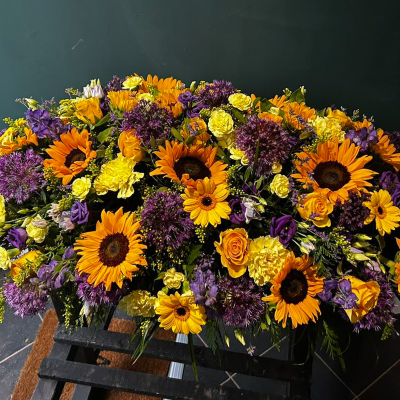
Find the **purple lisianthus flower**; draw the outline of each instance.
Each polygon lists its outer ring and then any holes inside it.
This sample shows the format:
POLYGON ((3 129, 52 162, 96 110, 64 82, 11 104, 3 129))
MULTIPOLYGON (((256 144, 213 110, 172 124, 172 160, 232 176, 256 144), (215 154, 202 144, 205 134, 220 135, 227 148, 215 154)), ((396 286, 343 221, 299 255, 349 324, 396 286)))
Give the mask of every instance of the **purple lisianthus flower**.
POLYGON ((242 202, 239 196, 236 196, 236 197, 230 200, 229 203, 229 207, 231 208, 230 221, 235 224, 239 225, 243 225, 246 221, 245 212, 246 214, 246 208, 242 202))
POLYGON ((384 190, 386 190, 390 192, 390 193, 394 191, 395 187, 400 184, 399 179, 396 173, 390 171, 386 171, 382 173, 382 174, 379 181, 379 186, 384 190))
POLYGON ((359 130, 350 130, 346 133, 345 138, 351 140, 356 146, 360 147, 359 153, 366 153, 370 147, 374 145, 378 142, 377 133, 373 125, 370 125, 368 128, 364 127, 359 130))
POLYGON ((242 187, 242 189, 246 194, 251 195, 258 195, 258 190, 255 184, 254 183, 250 183, 250 184, 245 183, 242 187))
POLYGON ((190 91, 187 91, 182 93, 178 96, 178 100, 182 105, 184 109, 189 107, 190 103, 197 101, 197 97, 193 95, 190 91))
POLYGON ((69 126, 64 125, 60 119, 51 116, 48 110, 43 109, 39 109, 35 110, 27 109, 26 116, 28 124, 37 137, 41 139, 45 137, 53 139, 59 139, 59 135, 68 131, 69 126))
POLYGON ((326 302, 328 302, 332 300, 333 296, 333 291, 335 291, 338 285, 337 281, 333 279, 325 279, 324 282, 323 291, 318 294, 318 297, 322 300, 326 302))
POLYGON ((87 208, 87 203, 85 202, 76 201, 72 206, 70 214, 70 219, 72 223, 76 223, 79 225, 81 225, 88 222, 89 217, 88 206, 87 208))
POLYGON ((270 236, 273 237, 279 236, 279 240, 282 245, 287 246, 295 235, 297 228, 296 224, 291 215, 286 215, 279 218, 273 217, 271 221, 270 232, 270 236))
POLYGON ((69 211, 63 211, 59 222, 59 226, 61 230, 66 231, 72 230, 75 228, 75 224, 71 221, 71 212, 69 211))
POLYGON ((393 201, 393 205, 400 208, 400 184, 398 185, 397 185, 395 189, 391 195, 392 201, 393 201))
POLYGON ((210 108, 209 107, 203 103, 200 103, 196 105, 190 110, 187 110, 187 114, 189 118, 199 117, 200 115, 201 110, 210 108))
POLYGON ((26 242, 28 238, 27 232, 22 228, 12 228, 8 231, 8 235, 7 239, 9 243, 20 250, 24 250, 26 246, 26 242))
POLYGON ((336 293, 332 300, 335 303, 343 307, 343 309, 348 309, 357 308, 357 304, 358 298, 352 291, 351 282, 347 279, 343 279, 339 281, 336 293))

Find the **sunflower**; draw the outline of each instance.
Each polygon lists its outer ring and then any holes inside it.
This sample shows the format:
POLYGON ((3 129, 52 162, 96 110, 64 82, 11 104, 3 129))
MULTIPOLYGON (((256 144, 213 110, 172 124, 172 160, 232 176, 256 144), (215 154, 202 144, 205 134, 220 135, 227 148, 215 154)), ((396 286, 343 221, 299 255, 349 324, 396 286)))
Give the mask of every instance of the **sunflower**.
POLYGON ((56 177, 61 178, 63 185, 67 185, 72 180, 73 176, 77 175, 87 168, 91 160, 97 156, 96 152, 91 149, 92 142, 89 139, 89 133, 86 129, 80 133, 75 127, 71 131, 60 135, 60 141, 55 141, 46 152, 50 155, 51 159, 44 160, 43 165, 47 169, 51 167, 56 177))
POLYGON ((225 182, 227 165, 222 163, 222 161, 215 161, 217 151, 216 147, 209 146, 205 148, 200 145, 187 146, 183 143, 171 142, 167 141, 165 147, 160 146, 158 152, 153 152, 161 159, 156 162, 157 169, 150 173, 151 176, 158 175, 165 175, 172 180, 176 182, 181 182, 185 185, 195 188, 197 181, 206 178, 210 178, 218 185, 225 182))
POLYGON ((110 290, 112 283, 116 283, 120 288, 125 278, 132 279, 132 273, 139 270, 136 265, 144 266, 148 264, 142 254, 146 246, 141 243, 141 235, 135 234, 140 226, 139 222, 135 222, 135 216, 131 213, 124 213, 121 207, 115 214, 111 212, 102 211, 101 217, 102 221, 97 222, 96 231, 83 233, 80 238, 75 242, 75 249, 81 257, 78 262, 76 267, 79 272, 89 274, 88 282, 96 287, 102 282, 105 284, 106 290, 110 290))
POLYGON ((200 333, 202 329, 201 326, 206 324, 206 316, 204 308, 195 304, 194 295, 186 296, 182 296, 177 292, 174 293, 168 296, 163 293, 159 293, 159 305, 156 309, 156 313, 160 315, 158 319, 161 327, 167 330, 172 329, 174 333, 178 333, 189 334, 189 333, 196 334, 200 333))
POLYGON ((284 267, 272 280, 271 295, 262 298, 262 300, 276 305, 275 318, 278 322, 283 321, 282 327, 286 327, 288 315, 292 322, 293 328, 296 328, 298 324, 307 324, 311 318, 314 323, 320 313, 319 303, 315 296, 323 290, 323 279, 316 276, 316 265, 311 265, 313 260, 304 255, 298 258, 292 253, 286 258, 284 267))
POLYGON ((400 169, 400 153, 396 153, 396 148, 393 143, 390 142, 388 135, 385 135, 383 129, 378 129, 377 132, 378 143, 373 146, 373 151, 380 156, 383 161, 393 166, 397 173, 400 169))
POLYGON ((181 196, 184 200, 183 206, 185 211, 190 212, 190 217, 194 222, 194 224, 201 225, 205 228, 209 223, 215 227, 221 223, 221 218, 228 219, 231 211, 227 201, 223 201, 229 196, 229 191, 226 184, 221 184, 217 186, 214 181, 207 178, 203 180, 198 180, 196 189, 190 188, 186 188, 185 193, 181 196))
POLYGON ((339 198, 342 202, 349 197, 348 193, 353 190, 358 192, 368 186, 372 186, 368 181, 376 172, 363 168, 373 157, 365 155, 356 159, 359 152, 359 147, 352 144, 348 138, 339 146, 338 141, 327 141, 323 143, 318 143, 316 153, 312 152, 303 152, 295 154, 301 159, 295 162, 298 173, 291 176, 303 183, 305 188, 311 184, 314 190, 323 194, 334 204, 339 198))
POLYGON ((400 209, 392 204, 393 202, 389 192, 385 190, 379 190, 379 192, 373 191, 370 201, 364 203, 371 211, 370 215, 364 223, 368 224, 375 220, 377 229, 382 237, 385 233, 389 233, 396 228, 399 227, 400 215, 400 209))

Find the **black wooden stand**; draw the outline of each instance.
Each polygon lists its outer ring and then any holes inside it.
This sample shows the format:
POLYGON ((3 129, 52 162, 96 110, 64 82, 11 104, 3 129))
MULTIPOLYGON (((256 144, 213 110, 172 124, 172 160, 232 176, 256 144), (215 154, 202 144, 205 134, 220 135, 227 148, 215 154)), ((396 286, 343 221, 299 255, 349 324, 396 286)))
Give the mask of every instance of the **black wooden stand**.
MULTIPOLYGON (((111 389, 177 400, 305 400, 310 399, 310 386, 312 367, 312 357, 308 358, 308 338, 302 330, 296 329, 290 339, 290 352, 288 361, 255 356, 234 352, 221 350, 220 362, 210 349, 205 347, 195 346, 195 353, 198 366, 287 382, 289 382, 287 396, 279 396, 227 387, 214 386, 198 382, 175 379, 137 372, 127 371, 96 365, 96 360, 99 352, 104 350, 132 354, 135 342, 128 347, 129 335, 107 330, 114 311, 112 309, 102 327, 95 329, 84 327, 72 332, 59 324, 54 336, 54 346, 48 358, 44 359, 39 370, 39 381, 31 400, 59 400, 65 381, 77 384, 72 400, 100 400, 102 391, 111 389)), ((166 360, 191 365, 191 360, 188 345, 174 342, 152 339, 143 355, 147 357, 166 360)))

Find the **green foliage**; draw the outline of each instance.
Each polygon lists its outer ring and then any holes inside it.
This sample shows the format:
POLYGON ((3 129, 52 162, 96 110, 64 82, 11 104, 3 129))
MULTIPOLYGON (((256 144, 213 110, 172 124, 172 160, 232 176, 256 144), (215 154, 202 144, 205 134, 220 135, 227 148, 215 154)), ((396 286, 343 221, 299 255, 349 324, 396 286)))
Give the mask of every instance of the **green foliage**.
POLYGON ((333 267, 337 265, 337 259, 336 255, 337 253, 337 249, 336 244, 330 241, 325 241, 320 239, 315 243, 316 250, 314 254, 314 260, 317 265, 317 273, 321 276, 330 277, 331 275, 327 267, 329 266, 333 267))
POLYGON ((224 343, 220 329, 217 321, 209 320, 208 319, 206 326, 205 325, 205 330, 207 342, 210 346, 214 354, 219 354, 220 344, 223 346, 224 343))
POLYGON ((395 330, 393 324, 389 323, 387 323, 384 328, 382 333, 381 340, 387 340, 392 334, 395 330))
POLYGON ((342 351, 339 344, 338 337, 334 331, 330 329, 326 321, 323 321, 322 328, 323 326, 323 333, 322 338, 321 349, 326 348, 326 350, 331 359, 338 358, 344 371, 346 369, 342 351))

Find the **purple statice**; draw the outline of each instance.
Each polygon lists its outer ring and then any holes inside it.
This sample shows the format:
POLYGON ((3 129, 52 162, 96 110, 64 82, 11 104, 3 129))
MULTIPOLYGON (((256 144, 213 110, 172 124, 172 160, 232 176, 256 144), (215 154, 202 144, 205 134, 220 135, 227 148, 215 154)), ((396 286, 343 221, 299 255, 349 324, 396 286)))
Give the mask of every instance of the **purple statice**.
POLYGON ((201 253, 197 260, 195 269, 194 270, 194 277, 190 283, 190 287, 195 296, 195 301, 197 305, 205 306, 208 317, 211 318, 215 315, 215 311, 210 307, 214 306, 217 300, 218 288, 215 275, 212 270, 215 260, 214 254, 210 255, 209 254, 201 253))
POLYGON ((214 107, 219 107, 228 104, 228 99, 230 95, 235 93, 238 91, 234 87, 231 82, 226 81, 222 80, 215 80, 211 83, 209 83, 199 90, 198 95, 198 101, 211 108, 214 107))
POLYGON ((156 102, 149 102, 144 100, 140 100, 134 109, 124 114, 124 119, 122 123, 122 129, 125 130, 135 129, 135 134, 142 142, 145 146, 150 147, 152 138, 154 138, 156 142, 167 137, 171 133, 171 128, 175 125, 175 120, 172 113, 165 108, 159 107, 156 102))
POLYGON ((8 232, 7 241, 13 246, 19 249, 20 250, 22 250, 26 248, 26 244, 28 237, 26 230, 22 228, 11 228, 8 232))
POLYGON ((104 92, 107 93, 111 91, 118 91, 122 90, 123 82, 126 80, 123 78, 119 78, 118 76, 114 75, 112 79, 104 88, 104 92))
POLYGON ((33 149, 28 149, 25 154, 21 152, 15 152, 9 155, 2 155, 0 158, 0 192, 4 197, 6 201, 15 200, 19 205, 28 199, 32 193, 44 186, 45 182, 43 175, 43 168, 42 164, 43 160, 41 156, 35 153, 33 149))
POLYGON ((295 141, 281 125, 274 122, 257 117, 256 114, 248 117, 247 121, 244 125, 237 129, 235 142, 237 147, 245 153, 250 163, 250 167, 253 168, 253 164, 256 158, 257 147, 258 149, 258 155, 256 171, 259 176, 265 176, 271 173, 272 165, 277 162, 283 164, 288 158, 295 141))
POLYGON ((362 192, 358 193, 354 191, 350 191, 348 200, 347 200, 342 203, 338 201, 335 206, 334 212, 332 216, 337 222, 336 225, 344 228, 351 232, 355 232, 359 230, 364 226, 364 222, 370 214, 370 209, 363 204, 370 199, 371 195, 368 193, 362 192))
POLYGON ((240 225, 241 225, 245 224, 246 220, 245 214, 246 212, 246 208, 244 204, 242 202, 239 196, 236 196, 230 200, 229 203, 229 207, 231 208, 230 221, 235 224, 240 225))
POLYGON ((251 279, 245 275, 239 278, 223 277, 218 282, 218 290, 219 294, 218 298, 217 307, 221 315, 224 322, 227 326, 232 326, 240 328, 244 328, 254 323, 260 319, 265 310, 265 303, 260 299, 264 296, 262 291, 251 279))
POLYGON ((394 300, 395 296, 391 288, 387 278, 381 270, 379 266, 376 262, 372 262, 363 268, 362 274, 365 281, 376 281, 380 287, 380 294, 379 294, 376 306, 358 322, 354 326, 354 330, 358 332, 363 329, 371 330, 372 329, 376 331, 381 329, 388 323, 392 324, 396 321, 393 317, 395 306, 394 300))
POLYGON ((149 245, 154 246, 161 251, 170 248, 175 250, 179 248, 188 241, 192 234, 194 229, 194 225, 189 214, 183 208, 183 198, 177 193, 160 191, 147 199, 144 203, 143 210, 141 216, 141 223, 145 236, 145 240, 149 245))
POLYGON ((63 124, 61 120, 57 118, 51 116, 48 110, 44 109, 40 109, 34 110, 28 109, 25 114, 29 126, 39 139, 47 138, 54 139, 59 139, 60 134, 67 132, 69 128, 69 126, 63 124))
POLYGON ((24 283, 22 287, 17 286, 14 282, 6 282, 3 286, 3 293, 6 303, 14 310, 14 314, 22 318, 29 316, 31 317, 46 309, 47 297, 47 292, 40 289, 37 278, 30 278, 29 283, 24 283))
POLYGON ((271 221, 270 232, 270 237, 274 237, 278 236, 281 244, 287 247, 291 241, 296 233, 297 227, 295 222, 291 215, 286 215, 278 218, 273 217, 271 221))
POLYGON ((350 280, 346 279, 341 279, 338 283, 334 297, 332 298, 332 302, 339 305, 344 309, 349 309, 356 308, 357 306, 358 297, 352 292, 352 286, 350 280))
POLYGON ((115 286, 110 291, 106 291, 104 283, 101 283, 95 287, 87 282, 88 274, 80 274, 76 273, 75 280, 75 284, 77 287, 77 294, 80 299, 84 302, 86 302, 91 308, 104 305, 113 305, 118 303, 122 295, 127 292, 127 284, 124 282, 121 289, 115 286))
POLYGON ((353 143, 360 148, 360 154, 366 153, 370 148, 378 142, 377 132, 373 125, 370 125, 368 128, 364 127, 359 130, 350 130, 346 133, 345 138, 350 139, 352 143, 353 143))
POLYGON ((76 223, 79 225, 83 224, 88 222, 89 217, 89 213, 87 203, 85 202, 76 201, 72 206, 70 214, 70 220, 72 223, 76 223))

